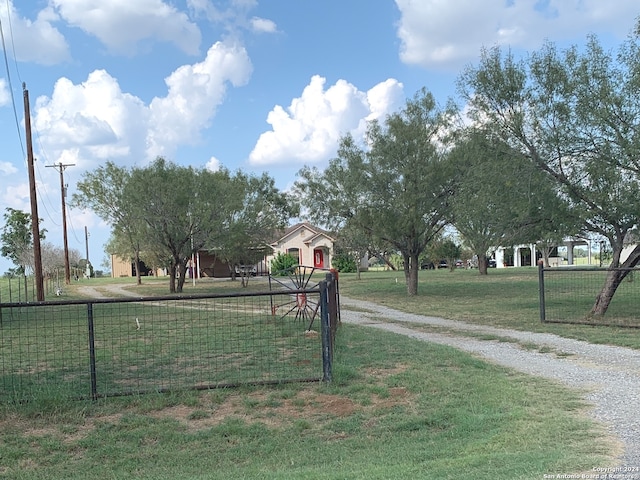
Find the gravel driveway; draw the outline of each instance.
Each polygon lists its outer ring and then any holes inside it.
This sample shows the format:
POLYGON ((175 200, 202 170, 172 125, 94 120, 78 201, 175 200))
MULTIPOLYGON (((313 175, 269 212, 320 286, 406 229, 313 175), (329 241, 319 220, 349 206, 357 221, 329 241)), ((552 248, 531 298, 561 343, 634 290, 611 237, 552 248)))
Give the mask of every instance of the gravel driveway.
POLYGON ((341 317, 343 322, 381 329, 424 341, 447 345, 466 351, 497 364, 529 374, 556 380, 570 387, 581 388, 580 395, 594 405, 593 415, 595 419, 608 425, 611 432, 624 444, 624 452, 617 469, 599 478, 640 479, 640 422, 640 351, 626 348, 593 344, 561 337, 552 334, 536 333, 476 325, 433 317, 405 313, 386 307, 347 298, 341 296, 341 317), (454 333, 444 334, 420 331, 409 324, 420 324, 451 329, 461 332, 459 336, 454 333), (464 331, 492 335, 515 340, 511 342, 478 339, 464 335, 464 331), (524 348, 517 342, 535 344, 549 353, 524 348))

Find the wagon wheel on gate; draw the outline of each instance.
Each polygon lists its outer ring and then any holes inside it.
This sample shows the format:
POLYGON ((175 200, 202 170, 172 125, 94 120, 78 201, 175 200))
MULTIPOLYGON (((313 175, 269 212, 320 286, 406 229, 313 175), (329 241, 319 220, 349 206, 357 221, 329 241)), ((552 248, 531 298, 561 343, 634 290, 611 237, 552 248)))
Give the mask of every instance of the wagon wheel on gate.
POLYGON ((287 299, 280 304, 275 304, 272 296, 271 305, 272 315, 275 316, 278 310, 286 310, 281 319, 295 312, 295 319, 300 320, 308 324, 307 330, 310 330, 317 315, 320 305, 319 300, 300 290, 314 289, 318 286, 318 282, 312 282, 311 278, 316 269, 315 267, 299 266, 294 266, 282 272, 287 276, 279 278, 271 275, 269 277, 270 289, 273 289, 273 281, 288 290, 292 291, 291 295, 283 297, 287 299))

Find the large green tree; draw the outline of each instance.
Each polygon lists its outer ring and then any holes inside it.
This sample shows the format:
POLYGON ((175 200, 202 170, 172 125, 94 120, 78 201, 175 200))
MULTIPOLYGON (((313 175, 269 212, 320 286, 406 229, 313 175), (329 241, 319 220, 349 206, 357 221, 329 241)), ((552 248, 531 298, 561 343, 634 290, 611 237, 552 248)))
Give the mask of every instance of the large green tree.
POLYGON ((450 104, 444 110, 438 107, 432 95, 423 89, 411 99, 401 111, 388 116, 383 123, 372 121, 368 126, 366 142, 360 146, 349 134, 341 139, 337 158, 333 159, 324 171, 308 167, 301 170, 296 184, 310 217, 336 231, 348 223, 350 228, 357 228, 368 234, 374 241, 389 245, 402 254, 408 295, 416 295, 418 287, 419 256, 426 246, 446 225, 449 212, 449 200, 453 192, 453 172, 448 166, 446 151, 452 119, 457 118, 457 110, 450 104))
MULTIPOLYGON (((271 251, 269 244, 278 232, 286 226, 290 218, 298 213, 297 205, 290 196, 277 190, 273 179, 266 174, 259 176, 253 176, 238 172, 230 179, 231 186, 226 200, 227 204, 224 234, 209 237, 203 246, 227 262, 232 269, 232 276, 235 276, 235 267, 246 265, 254 265, 264 259, 271 251)), ((242 286, 247 287, 250 272, 243 268, 240 269, 242 286)))
POLYGON ((125 187, 124 194, 134 207, 135 217, 141 219, 139 227, 144 240, 144 249, 149 249, 169 259, 169 289, 171 293, 182 292, 186 277, 187 263, 192 256, 204 247, 206 243, 222 236, 228 229, 228 215, 229 205, 234 196, 228 172, 224 169, 216 172, 177 165, 162 158, 158 158, 149 166, 132 170, 130 179, 125 187))
POLYGON ((450 155, 460 171, 459 180, 452 203, 453 216, 452 221, 465 243, 477 257, 480 274, 487 275, 487 254, 490 249, 500 246, 546 242, 547 245, 557 245, 565 236, 577 234, 578 227, 576 218, 569 205, 559 194, 556 185, 546 172, 541 171, 517 150, 512 148, 490 131, 472 128, 460 139, 450 155))
MULTIPOLYGON (((2 244, 0 248, 0 254, 4 257, 12 261, 18 268, 18 274, 25 274, 27 266, 33 268, 33 237, 32 230, 31 215, 19 210, 7 207, 4 214, 4 224, 0 238, 2 244)), ((44 229, 40 229, 40 239, 44 240, 46 232, 44 229)))
POLYGON ((169 269, 169 290, 173 293, 182 291, 186 277, 187 261, 200 250, 206 248, 235 264, 256 263, 255 258, 264 258, 265 246, 272 237, 272 232, 284 225, 291 215, 297 212, 289 196, 280 193, 269 176, 253 177, 239 172, 233 176, 224 168, 216 172, 177 165, 162 158, 158 158, 147 167, 127 169, 110 163, 86 174, 78 186, 78 192, 73 198, 75 206, 90 208, 112 225, 112 237, 109 244, 123 258, 131 258, 137 267, 141 258, 169 269))
MULTIPOLYGON (((468 68, 460 78, 461 92, 469 103, 470 114, 475 121, 490 127, 552 179, 567 199, 584 213, 586 231, 608 239, 613 251, 612 267, 635 267, 640 260, 640 245, 621 263, 621 255, 626 235, 640 223, 640 88, 640 42, 636 31, 618 50, 617 55, 604 50, 595 36, 590 38, 584 48, 575 46, 562 51, 550 42, 525 60, 517 61, 511 53, 495 48, 484 52, 478 66, 468 68)), ((590 313, 604 316, 618 286, 629 270, 611 269, 590 313)))
POLYGON ((95 170, 85 173, 82 180, 76 186, 77 192, 72 196, 71 206, 91 210, 107 223, 111 224, 113 240, 109 245, 118 248, 108 252, 124 259, 132 258, 135 266, 137 283, 141 284, 141 279, 139 267, 142 244, 144 240, 142 226, 142 220, 138 215, 136 205, 131 202, 131 198, 125 195, 125 188, 130 180, 131 174, 130 170, 124 167, 118 166, 112 162, 108 162, 103 166, 99 167, 95 170))

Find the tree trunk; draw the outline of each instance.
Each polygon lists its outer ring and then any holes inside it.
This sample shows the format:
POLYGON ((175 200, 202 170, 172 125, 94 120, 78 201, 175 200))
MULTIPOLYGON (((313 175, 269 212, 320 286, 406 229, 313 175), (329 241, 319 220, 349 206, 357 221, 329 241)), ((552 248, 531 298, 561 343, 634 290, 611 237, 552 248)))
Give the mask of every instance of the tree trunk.
POLYGON ((177 265, 175 261, 172 261, 169 269, 170 293, 176 293, 176 283, 177 265))
MULTIPOLYGON (((631 271, 629 270, 609 270, 604 285, 599 293, 591 310, 590 315, 595 316, 604 316, 609 306, 618 287, 622 281, 631 271)), ((619 266, 622 268, 632 268, 636 266, 640 260, 640 244, 634 248, 624 263, 619 266)), ((612 265, 618 265, 622 247, 614 248, 612 265)))
POLYGON ((477 254, 479 275, 487 275, 488 273, 488 260, 485 254, 477 254))
POLYGON ((187 260, 185 259, 178 262, 178 271, 179 273, 177 281, 177 286, 176 293, 182 293, 186 278, 186 270, 187 272, 186 264, 187 260))
POLYGON ((543 251, 543 259, 544 263, 543 264, 545 268, 549 268, 550 266, 550 259, 549 261, 550 253, 550 248, 544 248, 543 251))
POLYGON ((405 276, 407 283, 407 292, 409 296, 416 296, 418 291, 418 273, 419 269, 418 260, 418 254, 409 256, 405 256, 405 276))
POLYGON ((628 273, 628 271, 620 270, 609 270, 605 282, 605 283, 598 295, 590 313, 593 316, 604 316, 617 289, 624 278, 628 273))
POLYGON ((141 282, 140 265, 140 260, 139 251, 140 250, 136 249, 135 254, 135 263, 134 261, 136 275, 137 283, 137 285, 141 285, 142 281, 141 282))

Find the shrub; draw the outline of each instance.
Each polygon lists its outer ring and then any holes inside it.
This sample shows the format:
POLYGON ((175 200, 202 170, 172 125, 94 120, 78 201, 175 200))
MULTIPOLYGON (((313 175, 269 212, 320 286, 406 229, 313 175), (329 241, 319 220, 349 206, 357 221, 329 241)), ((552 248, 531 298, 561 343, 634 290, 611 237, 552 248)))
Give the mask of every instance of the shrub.
POLYGON ((355 258, 351 254, 343 253, 338 253, 333 257, 332 262, 332 266, 340 272, 343 273, 352 273, 357 271, 357 267, 355 258))
POLYGON ((285 271, 297 265, 298 265, 298 259, 294 256, 290 254, 286 254, 279 251, 271 262, 271 271, 273 275, 283 275, 285 271))

